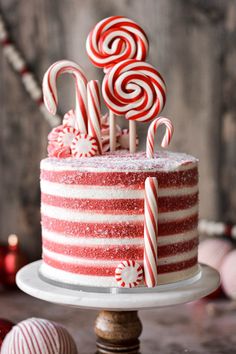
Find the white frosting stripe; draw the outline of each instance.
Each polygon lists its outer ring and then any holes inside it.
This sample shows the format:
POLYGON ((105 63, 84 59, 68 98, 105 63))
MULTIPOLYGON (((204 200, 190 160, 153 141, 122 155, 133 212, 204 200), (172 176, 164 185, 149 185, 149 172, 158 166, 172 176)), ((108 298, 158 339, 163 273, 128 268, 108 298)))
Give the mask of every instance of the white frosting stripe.
MULTIPOLYGON (((90 186, 75 185, 56 183, 41 179, 41 191, 46 194, 68 198, 105 199, 144 199, 144 190, 138 190, 126 189, 124 194, 124 188, 114 187, 108 186, 104 187, 94 186, 88 185, 90 186)), ((159 189, 159 197, 169 196, 167 197, 175 196, 179 196, 190 195, 194 194, 198 192, 198 185, 192 187, 178 188, 165 188, 159 189)))
MULTIPOLYGON (((64 282, 68 284, 79 285, 86 285, 90 284, 91 286, 116 287, 117 285, 116 281, 114 276, 104 276, 88 275, 76 274, 63 270, 58 269, 50 266, 44 262, 41 267, 40 271, 44 276, 49 278, 52 280, 60 282, 64 282)), ((194 265, 194 266, 180 271, 176 271, 168 273, 158 275, 158 285, 175 282, 185 279, 194 275, 198 272, 198 265, 194 265)))
MULTIPOLYGON (((132 222, 144 222, 144 215, 116 214, 118 215, 112 214, 103 214, 93 213, 95 214, 83 212, 71 209, 67 209, 53 206, 42 203, 41 206, 41 213, 46 216, 60 220, 70 221, 75 222, 80 222, 105 223, 109 224, 113 223, 132 222)), ((159 213, 159 221, 161 222, 170 221, 187 218, 192 216, 198 213, 198 204, 192 208, 171 212, 159 213)))
MULTIPOLYGON (((87 237, 77 236, 75 237, 49 231, 45 228, 42 228, 42 237, 47 240, 56 243, 64 245, 79 246, 91 246, 102 245, 106 246, 113 245, 122 246, 126 245, 135 246, 143 246, 143 237, 137 238, 113 238, 87 237)), ((193 230, 182 234, 177 234, 168 236, 160 237, 159 236, 157 245, 169 245, 181 242, 190 241, 198 236, 197 230, 193 230)))

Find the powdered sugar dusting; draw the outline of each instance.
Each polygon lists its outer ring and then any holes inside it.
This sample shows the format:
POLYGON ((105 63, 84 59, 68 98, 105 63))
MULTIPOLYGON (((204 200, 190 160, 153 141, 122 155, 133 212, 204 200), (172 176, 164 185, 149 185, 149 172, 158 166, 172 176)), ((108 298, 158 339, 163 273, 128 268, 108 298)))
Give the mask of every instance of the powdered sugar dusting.
POLYGON ((152 171, 176 171, 191 167, 187 165, 196 165, 198 161, 195 157, 182 153, 176 153, 168 151, 160 151, 156 152, 153 159, 147 158, 144 152, 134 154, 130 154, 125 151, 121 150, 113 153, 107 153, 101 156, 98 156, 86 158, 66 158, 62 159, 56 158, 47 158, 41 161, 41 169, 60 170, 70 170, 91 171, 152 171))

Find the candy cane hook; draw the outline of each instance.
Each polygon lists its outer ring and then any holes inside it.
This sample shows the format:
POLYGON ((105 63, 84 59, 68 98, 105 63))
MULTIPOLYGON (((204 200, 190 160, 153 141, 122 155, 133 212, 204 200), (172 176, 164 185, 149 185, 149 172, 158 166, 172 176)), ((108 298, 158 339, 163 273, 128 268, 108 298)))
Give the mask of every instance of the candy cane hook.
POLYGON ((164 148, 168 146, 171 140, 174 130, 174 128, 172 122, 167 118, 162 117, 158 117, 151 123, 148 130, 146 148, 146 156, 149 158, 154 158, 154 142, 155 134, 159 126, 163 124, 166 126, 166 130, 161 145, 164 148))
POLYGON ((44 76, 43 83, 43 88, 44 102, 46 107, 51 114, 55 115, 57 110, 58 102, 58 98, 56 81, 59 76, 66 73, 72 74, 75 80, 76 86, 76 102, 75 106, 76 126, 80 131, 82 133, 87 133, 87 80, 85 75, 81 67, 77 64, 71 61, 65 60, 61 60, 51 65, 47 71, 44 76))

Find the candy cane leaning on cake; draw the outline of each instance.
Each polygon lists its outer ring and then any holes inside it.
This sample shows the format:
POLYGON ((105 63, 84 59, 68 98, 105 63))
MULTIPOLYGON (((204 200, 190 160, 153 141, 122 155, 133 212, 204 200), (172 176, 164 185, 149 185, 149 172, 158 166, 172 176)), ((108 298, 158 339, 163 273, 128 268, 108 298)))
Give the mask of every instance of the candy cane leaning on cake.
POLYGON ((171 140, 173 135, 174 129, 172 122, 167 118, 162 117, 158 117, 150 124, 147 135, 146 150, 146 156, 149 158, 154 158, 154 148, 155 134, 157 130, 160 125, 165 125, 166 128, 164 137, 163 138, 161 145, 164 148, 168 146, 171 140))
POLYGON ((43 83, 43 88, 44 102, 46 107, 51 114, 55 115, 57 110, 58 103, 57 84, 57 80, 60 75, 68 73, 68 74, 72 74, 75 79, 76 91, 76 100, 75 111, 76 123, 75 127, 82 133, 87 133, 87 80, 85 75, 81 67, 77 64, 71 61, 65 60, 61 60, 51 65, 47 71, 44 76, 43 83))
POLYGON ((99 84, 97 80, 92 80, 88 82, 87 88, 87 92, 88 114, 88 134, 93 137, 94 137, 96 141, 97 141, 99 154, 102 154, 101 130, 101 108, 100 91, 99 84))
POLYGON ((166 88, 165 83, 159 72, 151 65, 145 62, 132 59, 129 59, 117 64, 105 75, 102 86, 102 92, 106 104, 111 111, 118 115, 124 115, 131 122, 130 129, 130 151, 135 153, 136 145, 135 121, 147 122, 153 119, 161 112, 164 107, 166 98, 166 88))
MULTIPOLYGON (((147 55, 149 46, 147 36, 141 27, 136 23, 128 18, 117 16, 112 16, 99 22, 90 33, 87 38, 86 47, 89 58, 95 66, 103 68, 105 73, 108 72, 111 67, 124 60, 129 59, 145 60, 147 55)), ((109 113, 110 123, 110 150, 114 152, 116 145, 115 122, 114 112, 111 109, 109 113)), ((130 133, 132 136, 131 141, 132 145, 131 150, 135 150, 136 146, 135 144, 136 136, 135 123, 131 122, 130 125, 130 133)))
POLYGON ((158 229, 157 225, 158 211, 157 195, 158 191, 158 183, 156 177, 147 177, 145 181, 145 193, 144 216, 144 263, 143 261, 144 269, 144 277, 147 287, 155 287, 157 284, 157 241, 158 229))

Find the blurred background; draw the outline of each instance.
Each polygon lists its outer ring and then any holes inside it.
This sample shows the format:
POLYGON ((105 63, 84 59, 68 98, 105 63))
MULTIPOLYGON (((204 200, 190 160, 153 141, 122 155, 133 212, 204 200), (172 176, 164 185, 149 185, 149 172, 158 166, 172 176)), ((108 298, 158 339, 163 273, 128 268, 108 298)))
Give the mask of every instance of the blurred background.
MULTIPOLYGON (((45 71, 54 61, 65 58, 78 62, 85 70, 89 79, 103 78, 102 70, 93 67, 86 54, 85 41, 89 32, 96 23, 105 17, 113 15, 122 15, 133 19, 143 27, 149 38, 150 50, 148 61, 160 71, 166 80, 168 91, 167 102, 163 115, 171 118, 175 126, 175 131, 170 150, 191 153, 200 159, 200 217, 212 220, 236 223, 236 64, 236 1, 198 0, 73 0, 1 0, 0 9, 16 46, 23 54, 30 68, 41 83, 45 71)), ((39 178, 39 165, 42 158, 46 157, 47 135, 51 128, 25 90, 19 76, 11 69, 0 47, 0 105, 1 109, 0 152, 0 241, 5 241, 10 233, 18 233, 23 248, 33 259, 41 256, 39 207, 40 201, 39 178)), ((63 77, 59 84, 59 110, 62 115, 74 105, 73 80, 63 77)), ((145 143, 147 126, 139 122, 138 128, 141 145, 145 143)))

